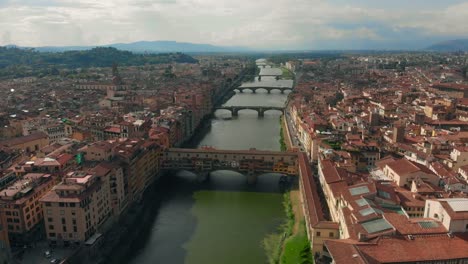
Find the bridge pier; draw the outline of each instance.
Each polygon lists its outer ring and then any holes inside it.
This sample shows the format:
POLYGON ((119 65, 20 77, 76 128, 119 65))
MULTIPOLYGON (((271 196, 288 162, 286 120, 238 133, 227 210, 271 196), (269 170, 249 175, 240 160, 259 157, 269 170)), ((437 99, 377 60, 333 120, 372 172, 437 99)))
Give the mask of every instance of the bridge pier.
POLYGON ((250 185, 252 185, 256 184, 258 176, 259 175, 254 172, 248 172, 246 176, 247 176, 247 183, 250 185))
POLYGON ((258 112, 258 117, 264 117, 264 112, 266 112, 262 109, 259 109, 258 112))
POLYGON ((253 91, 251 92, 255 94, 256 93, 256 89, 250 89, 253 91))
POLYGON ((210 177, 210 172, 201 172, 196 174, 197 176, 196 178, 198 183, 199 181, 200 183, 208 181, 210 177))
POLYGON ((243 93, 243 90, 245 89, 238 89, 240 93, 243 93))

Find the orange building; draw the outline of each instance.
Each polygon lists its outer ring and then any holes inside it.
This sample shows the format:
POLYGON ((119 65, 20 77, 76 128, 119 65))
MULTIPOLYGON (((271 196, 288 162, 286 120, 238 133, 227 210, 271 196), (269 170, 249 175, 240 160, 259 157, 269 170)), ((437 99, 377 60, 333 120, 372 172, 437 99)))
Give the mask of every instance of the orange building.
POLYGON ((36 173, 28 173, 0 191, 0 201, 5 219, 5 224, 9 234, 10 241, 12 245, 21 245, 32 242, 37 234, 40 233, 42 227, 41 223, 43 218, 42 209, 39 200, 45 193, 53 187, 54 182, 50 174, 36 173))
POLYGON ((46 234, 50 245, 60 245, 67 246, 73 244, 79 245, 85 242, 95 234, 99 232, 101 227, 111 214, 112 210, 110 196, 109 184, 107 179, 80 171, 67 173, 62 182, 44 195, 40 201, 43 206, 46 234))
POLYGON ((49 145, 49 141, 48 137, 45 133, 41 132, 21 137, 15 138, 0 142, 0 145, 3 145, 11 148, 12 149, 22 150, 24 152, 28 152, 26 153, 37 151, 46 146, 49 145))

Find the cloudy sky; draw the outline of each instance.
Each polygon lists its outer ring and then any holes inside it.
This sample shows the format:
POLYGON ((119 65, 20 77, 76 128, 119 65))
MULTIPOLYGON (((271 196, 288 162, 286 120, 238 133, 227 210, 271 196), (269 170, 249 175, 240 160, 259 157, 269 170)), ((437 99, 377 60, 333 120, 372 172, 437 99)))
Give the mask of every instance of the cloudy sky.
POLYGON ((447 0, 272 0, 0 0, 0 45, 13 44, 24 46, 99 45, 121 42, 130 42, 144 40, 171 40, 219 45, 242 46, 271 49, 305 49, 418 48, 427 46, 435 41, 459 38, 468 38, 468 1, 447 0))

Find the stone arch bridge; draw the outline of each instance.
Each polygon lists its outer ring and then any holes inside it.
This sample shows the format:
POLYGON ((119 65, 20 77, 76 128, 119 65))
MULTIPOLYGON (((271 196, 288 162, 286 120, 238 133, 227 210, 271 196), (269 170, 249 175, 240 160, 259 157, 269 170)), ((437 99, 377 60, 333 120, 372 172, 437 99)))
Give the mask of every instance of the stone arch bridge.
POLYGON ((251 90, 253 94, 254 92, 255 94, 258 89, 263 89, 267 91, 267 93, 271 93, 271 91, 275 90, 279 90, 282 94, 287 90, 293 91, 291 90, 294 88, 288 87, 277 87, 259 86, 241 86, 239 87, 234 88, 234 90, 238 90, 241 94, 242 92, 243 94, 244 90, 251 90))
POLYGON ((241 110, 249 109, 250 110, 254 110, 258 112, 258 117, 263 117, 265 112, 267 111, 274 110, 278 111, 283 112, 284 108, 284 107, 264 106, 221 106, 219 107, 215 107, 214 110, 227 110, 231 112, 232 116, 238 116, 238 112, 241 110))

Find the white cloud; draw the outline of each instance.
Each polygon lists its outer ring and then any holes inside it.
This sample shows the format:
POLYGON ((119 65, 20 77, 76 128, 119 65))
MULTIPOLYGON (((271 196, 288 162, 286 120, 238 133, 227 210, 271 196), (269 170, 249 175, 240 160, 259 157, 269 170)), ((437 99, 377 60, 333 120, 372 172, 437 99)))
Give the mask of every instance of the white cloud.
POLYGON ((54 45, 95 45, 143 40, 172 40, 223 45, 244 45, 254 47, 289 47, 314 46, 313 42, 328 40, 365 39, 377 41, 383 41, 387 37, 378 32, 375 25, 385 26, 394 30, 415 29, 427 35, 468 35, 468 3, 457 4, 443 9, 409 10, 395 8, 388 10, 358 6, 350 4, 344 5, 333 4, 324 0, 239 0, 235 1, 221 0, 51 0, 11 0, 0 5, 0 45, 12 43, 27 46, 54 45), (337 26, 338 24, 351 26, 337 26))

